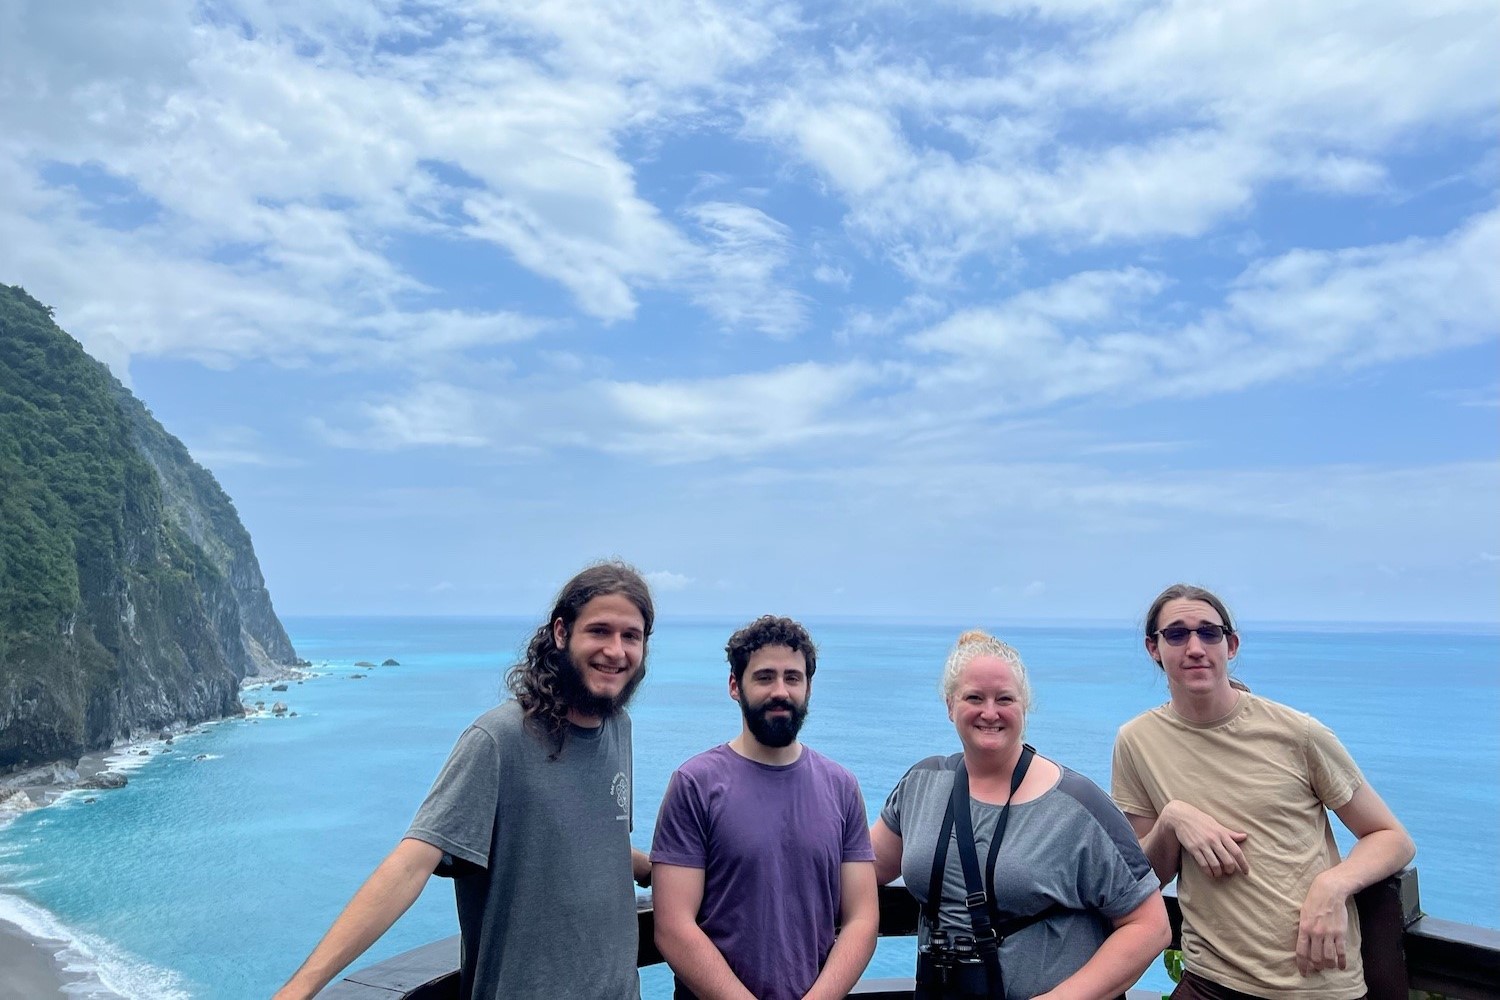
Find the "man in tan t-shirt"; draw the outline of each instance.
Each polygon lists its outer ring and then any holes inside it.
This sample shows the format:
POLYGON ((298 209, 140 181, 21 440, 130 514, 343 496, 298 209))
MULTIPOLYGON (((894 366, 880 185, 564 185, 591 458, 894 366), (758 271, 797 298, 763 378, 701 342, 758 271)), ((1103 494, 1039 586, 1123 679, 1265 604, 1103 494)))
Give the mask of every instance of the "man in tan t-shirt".
POLYGON ((1214 594, 1179 584, 1162 593, 1147 616, 1145 647, 1165 672, 1172 701, 1131 720, 1120 731, 1114 754, 1112 797, 1131 822, 1163 885, 1176 876, 1184 919, 1182 942, 1186 974, 1173 996, 1182 1000, 1257 997, 1354 999, 1365 995, 1353 894, 1402 868, 1415 855, 1412 841, 1332 732, 1312 717, 1254 695, 1229 679, 1228 664, 1240 645, 1226 609, 1214 594), (1347 859, 1340 860, 1328 814, 1331 809, 1358 839, 1347 859))

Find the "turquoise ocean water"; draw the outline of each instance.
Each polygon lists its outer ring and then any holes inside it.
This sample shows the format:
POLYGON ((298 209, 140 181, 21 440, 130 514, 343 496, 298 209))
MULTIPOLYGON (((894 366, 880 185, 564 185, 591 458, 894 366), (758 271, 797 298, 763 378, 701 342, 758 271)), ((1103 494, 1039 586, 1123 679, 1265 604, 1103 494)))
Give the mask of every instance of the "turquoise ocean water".
MULTIPOLYGON (((96 976, 97 996, 241 1000, 266 997, 299 963, 362 880, 397 840, 459 732, 499 697, 502 673, 533 623, 516 619, 292 618, 287 623, 300 653, 324 673, 282 694, 254 693, 247 699, 286 700, 298 717, 224 722, 177 740, 172 753, 132 757, 131 784, 119 792, 75 793, 0 830, 0 916, 39 934, 70 939, 69 963, 96 976), (355 671, 354 662, 389 658, 402 665, 355 671)), ((1418 841, 1423 907, 1444 918, 1500 928, 1500 631, 1490 627, 1250 626, 1238 662, 1239 675, 1257 692, 1313 713, 1339 733, 1375 786, 1418 841)), ((861 781, 872 818, 895 781, 917 758, 958 748, 935 687, 940 665, 958 626, 808 620, 821 651, 805 741, 847 765, 861 781)), ((1027 736, 1041 751, 1107 786, 1111 743, 1119 723, 1166 699, 1165 688, 1130 627, 1059 626, 996 628, 1020 650, 1031 670, 1037 698, 1027 736)), ((727 696, 722 646, 736 622, 666 621, 651 644, 650 673, 634 704, 636 768, 635 844, 649 848, 656 806, 675 765, 738 731, 738 711, 727 696)), ((457 931, 449 884, 435 879, 410 913, 357 964, 363 965, 457 931)), ((909 975, 915 946, 910 940, 883 942, 867 976, 909 975)), ((647 998, 669 996, 668 975, 661 968, 642 972, 647 998)), ((1158 969, 1145 982, 1167 985, 1158 969)))

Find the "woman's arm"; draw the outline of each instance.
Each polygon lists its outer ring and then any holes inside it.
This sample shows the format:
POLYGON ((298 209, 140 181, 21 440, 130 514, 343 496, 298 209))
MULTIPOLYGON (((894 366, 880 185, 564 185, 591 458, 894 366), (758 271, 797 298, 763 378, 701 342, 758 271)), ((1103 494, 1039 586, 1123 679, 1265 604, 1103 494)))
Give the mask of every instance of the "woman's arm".
POLYGON ((875 876, 877 885, 886 885, 899 876, 901 871, 902 839, 899 835, 891 831, 882 819, 877 819, 870 829, 870 838, 875 854, 875 876))
POLYGON ((1128 914, 1114 921, 1114 930, 1089 960, 1080 969, 1037 1000, 1103 1000, 1123 994, 1170 943, 1171 931, 1165 907, 1159 892, 1153 892, 1146 900, 1128 914))
POLYGON ((651 886, 652 865, 649 856, 644 852, 632 846, 631 853, 633 878, 637 885, 643 888, 651 886))

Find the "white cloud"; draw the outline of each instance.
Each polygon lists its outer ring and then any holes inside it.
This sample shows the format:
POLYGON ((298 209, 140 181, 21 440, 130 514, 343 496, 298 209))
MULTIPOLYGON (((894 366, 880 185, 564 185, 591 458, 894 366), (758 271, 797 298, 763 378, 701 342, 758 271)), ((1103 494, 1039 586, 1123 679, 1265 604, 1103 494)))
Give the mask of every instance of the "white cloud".
POLYGON ((1131 312, 1134 302, 1162 291, 1161 277, 1139 270, 1082 273, 1045 287, 1020 293, 997 307, 966 309, 907 340, 915 350, 952 355, 954 363, 920 375, 919 384, 946 392, 959 384, 999 391, 1003 409, 1027 408, 1067 398, 1113 393, 1127 396, 1196 395, 1233 390, 1331 367, 1356 367, 1417 357, 1493 339, 1499 333, 1500 291, 1492 280, 1490 260, 1500 259, 1500 210, 1475 217, 1446 237, 1335 251, 1294 251, 1253 265, 1235 281, 1224 303, 1184 325, 1156 329, 1131 312))
POLYGON ((1246 385, 1331 364, 1355 366, 1396 361, 1477 343, 1500 334, 1500 289, 1493 280, 1491 261, 1500 258, 1500 209, 1474 217, 1443 238, 1333 251, 1295 251, 1250 268, 1237 282, 1224 311, 1188 334, 1197 335, 1212 327, 1251 335, 1231 356, 1231 385, 1246 385))
POLYGON ((240 426, 220 426, 190 435, 185 443, 194 460, 210 470, 220 469, 232 466, 246 466, 268 468, 297 466, 300 461, 275 452, 269 448, 262 435, 255 428, 240 426))
POLYGON ((847 103, 834 102, 823 106, 811 106, 800 96, 780 98, 758 111, 753 120, 754 130, 773 136, 784 135, 790 137, 802 155, 825 172, 834 185, 848 195, 857 198, 880 190, 912 168, 914 159, 896 125, 883 110, 847 103))
POLYGON ((812 276, 815 280, 823 284, 832 285, 847 290, 852 279, 850 274, 846 269, 822 262, 813 269, 812 276))
MULTIPOLYGON (((439 5, 344 2, 307 9, 246 3, 206 9, 182 0, 158 0, 125 13, 96 7, 61 15, 55 5, 36 0, 8 8, 0 53, 0 173, 12 172, 35 196, 6 199, 8 222, 48 229, 66 223, 46 244, 73 243, 63 259, 28 261, 25 271, 37 292, 68 307, 80 337, 217 363, 262 356, 289 363, 373 337, 378 358, 404 359, 400 343, 444 310, 419 304, 435 292, 410 275, 388 244, 409 233, 494 243, 522 266, 569 289, 583 312, 609 322, 633 315, 639 289, 689 279, 711 309, 746 292, 712 288, 715 273, 739 267, 721 240, 697 247, 635 189, 634 171, 619 151, 621 136, 693 110, 699 93, 770 50, 783 14, 688 0, 672 4, 439 5), (38 178, 49 164, 102 165, 156 214, 124 235, 97 224, 84 191, 46 189, 38 178), (115 288, 70 280, 80 255, 98 262, 95 274, 115 275, 131 264, 191 280, 192 308, 163 281, 122 280, 115 288), (131 308, 147 323, 91 324, 131 308), (454 35, 447 27, 461 14, 468 27, 454 35), (514 43, 517 32, 531 37, 530 51, 514 43), (398 343, 382 351, 378 328, 398 343), (400 53, 380 43, 401 40, 400 53)), ((489 340, 454 326, 517 327, 503 316, 447 313, 449 345, 489 340)), ((749 321, 779 331, 796 324, 796 301, 783 296, 749 321)))
POLYGON ((507 3, 488 0, 466 0, 460 5, 468 15, 494 19, 498 24, 521 27, 556 46, 547 57, 548 63, 573 75, 597 77, 667 92, 679 92, 718 84, 725 74, 761 59, 777 42, 777 32, 795 26, 791 11, 778 4, 755 1, 730 5, 700 0, 666 0, 648 4, 619 0, 560 0, 544 3, 507 3))
POLYGON ((978 18, 993 15, 995 30, 1017 33, 1032 16, 1060 16, 1068 24, 1061 37, 1034 48, 1019 42, 975 66, 924 60, 899 42, 907 17, 871 18, 866 44, 803 60, 785 92, 750 107, 750 131, 789 147, 844 198, 851 232, 874 241, 914 280, 949 285, 967 257, 1004 253, 1019 242, 1039 240, 1068 247, 1199 236, 1250 211, 1266 188, 1283 180, 1343 196, 1387 194, 1392 184, 1379 154, 1398 153, 1440 128, 1479 138, 1491 132, 1500 107, 1490 41, 1500 29, 1500 12, 1481 0, 1415 6, 1402 2, 1240 3, 1189 1, 1104 7, 1098 4, 965 3, 978 18))
POLYGON ((775 448, 790 448, 858 430, 857 421, 842 415, 859 393, 879 383, 882 377, 878 369, 861 363, 832 366, 803 362, 766 372, 687 381, 613 383, 602 387, 626 426, 603 439, 608 449, 643 454, 661 461, 695 461, 710 457, 745 456, 775 448))
POLYGON ((1476 546, 1500 539, 1500 524, 1492 517, 1492 498, 1500 487, 1500 464, 1493 460, 1426 465, 1318 464, 1303 467, 1247 466, 1225 469, 1157 468, 1123 471, 1082 462, 1018 462, 929 458, 914 450, 905 450, 858 464, 832 468, 761 470, 735 481, 736 490, 758 489, 801 496, 815 509, 859 509, 864 519, 905 521, 902 511, 921 510, 923 530, 946 543, 955 537, 983 555, 997 539, 1044 553, 1055 547, 1121 546, 1155 551, 1158 537, 1190 547, 1216 537, 1226 559, 1249 558, 1226 534, 1338 550, 1381 538, 1378 555, 1395 561, 1440 563, 1449 558, 1471 559, 1476 546))
POLYGON ((1386 142, 1403 131, 1430 124, 1464 122, 1476 127, 1495 114, 1500 94, 1493 72, 1493 38, 1500 25, 1500 11, 1484 0, 1453 0, 1423 5, 1345 0, 1306 5, 1293 0, 1253 3, 1220 3, 1210 0, 1151 5, 1130 22, 1087 48, 1079 62, 1051 79, 1054 93, 1080 87, 1135 116, 1162 111, 1201 113, 1235 130, 1265 135, 1296 134, 1366 148, 1386 142))
POLYGON ((678 592, 686 589, 695 582, 693 577, 665 570, 645 572, 643 576, 652 589, 659 592, 678 592))
POLYGON ((860 308, 849 310, 842 325, 835 333, 836 340, 846 343, 869 337, 883 337, 908 330, 919 324, 932 321, 944 315, 952 307, 941 298, 922 292, 909 295, 893 308, 883 312, 860 308))
POLYGON ((728 457, 742 459, 773 449, 795 450, 870 432, 879 425, 868 418, 848 415, 860 393, 880 385, 886 376, 866 363, 832 366, 804 363, 764 372, 704 379, 652 382, 584 381, 568 378, 487 381, 483 388, 433 381, 420 382, 402 396, 357 403, 337 422, 315 417, 310 425, 323 440, 340 447, 384 451, 421 446, 486 447, 518 454, 563 447, 638 456, 657 463, 676 464, 728 457), (546 411, 550 419, 537 421, 533 414, 546 411))
POLYGON ((708 312, 732 327, 748 326, 773 335, 789 335, 804 322, 804 302, 799 294, 778 284, 779 275, 791 257, 791 232, 786 226, 752 206, 726 202, 705 202, 689 208, 688 214, 708 236, 710 247, 702 256, 706 273, 703 288, 693 296, 708 312))
MULTIPOLYGON (((325 438, 345 446, 385 449, 431 444, 531 451, 561 446, 644 457, 658 464, 746 459, 775 450, 807 457, 875 443, 963 447, 1007 433, 1034 435, 1036 431, 1000 424, 1001 418, 1036 417, 1058 402, 1093 397, 1121 404, 1157 397, 1195 398, 1321 372, 1390 363, 1496 339, 1500 292, 1489 278, 1488 261, 1500 258, 1500 210, 1472 218, 1446 237, 1332 251, 1296 251, 1254 263, 1233 281, 1224 300, 1169 324, 1159 317, 1182 311, 1158 302, 1173 291, 1163 274, 1139 268, 1082 272, 1017 294, 992 306, 963 308, 894 345, 903 352, 886 361, 804 362, 737 374, 654 380, 579 380, 589 363, 555 365, 546 378, 478 373, 471 387, 426 380, 402 398, 358 403, 350 430, 321 425, 325 438), (541 408, 552 415, 545 423, 525 418, 541 408)), ((1081 454, 1170 453, 1178 442, 1068 443, 1081 454)), ((909 319, 935 304, 925 299, 897 310, 909 319)))
POLYGON ((335 427, 316 417, 312 422, 313 429, 326 441, 336 446, 380 450, 392 450, 417 446, 481 447, 489 442, 488 425, 490 421, 480 397, 459 387, 438 383, 423 383, 401 398, 361 403, 358 407, 364 428, 353 432, 335 427))
POLYGON ((0 243, 0 271, 58 309, 58 321, 126 382, 131 355, 182 357, 224 368, 255 358, 296 366, 316 361, 344 366, 377 365, 420 366, 469 350, 527 340, 545 327, 544 321, 504 310, 489 313, 406 305, 393 300, 393 294, 411 282, 394 278, 383 260, 368 257, 369 266, 350 262, 365 255, 357 252, 339 257, 344 237, 335 238, 320 254, 311 235, 275 244, 284 262, 274 266, 252 261, 224 265, 198 255, 190 245, 162 232, 124 232, 93 226, 60 193, 41 189, 0 158, 0 183, 7 183, 8 198, 0 203, 0 227, 11 237, 0 243))

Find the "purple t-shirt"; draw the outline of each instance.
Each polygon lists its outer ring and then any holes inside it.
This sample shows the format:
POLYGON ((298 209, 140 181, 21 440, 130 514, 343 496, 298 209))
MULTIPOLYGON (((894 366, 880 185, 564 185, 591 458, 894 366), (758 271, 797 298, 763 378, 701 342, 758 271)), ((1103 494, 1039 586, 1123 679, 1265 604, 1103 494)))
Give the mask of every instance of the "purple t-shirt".
POLYGON ((723 744, 689 759, 674 773, 662 803, 653 840, 651 861, 705 870, 705 887, 697 922, 725 958, 732 971, 758 1000, 797 1000, 812 986, 834 942, 841 901, 841 864, 874 861, 863 801, 856 779, 848 770, 805 746, 798 760, 790 765, 772 766, 750 761, 723 744))

